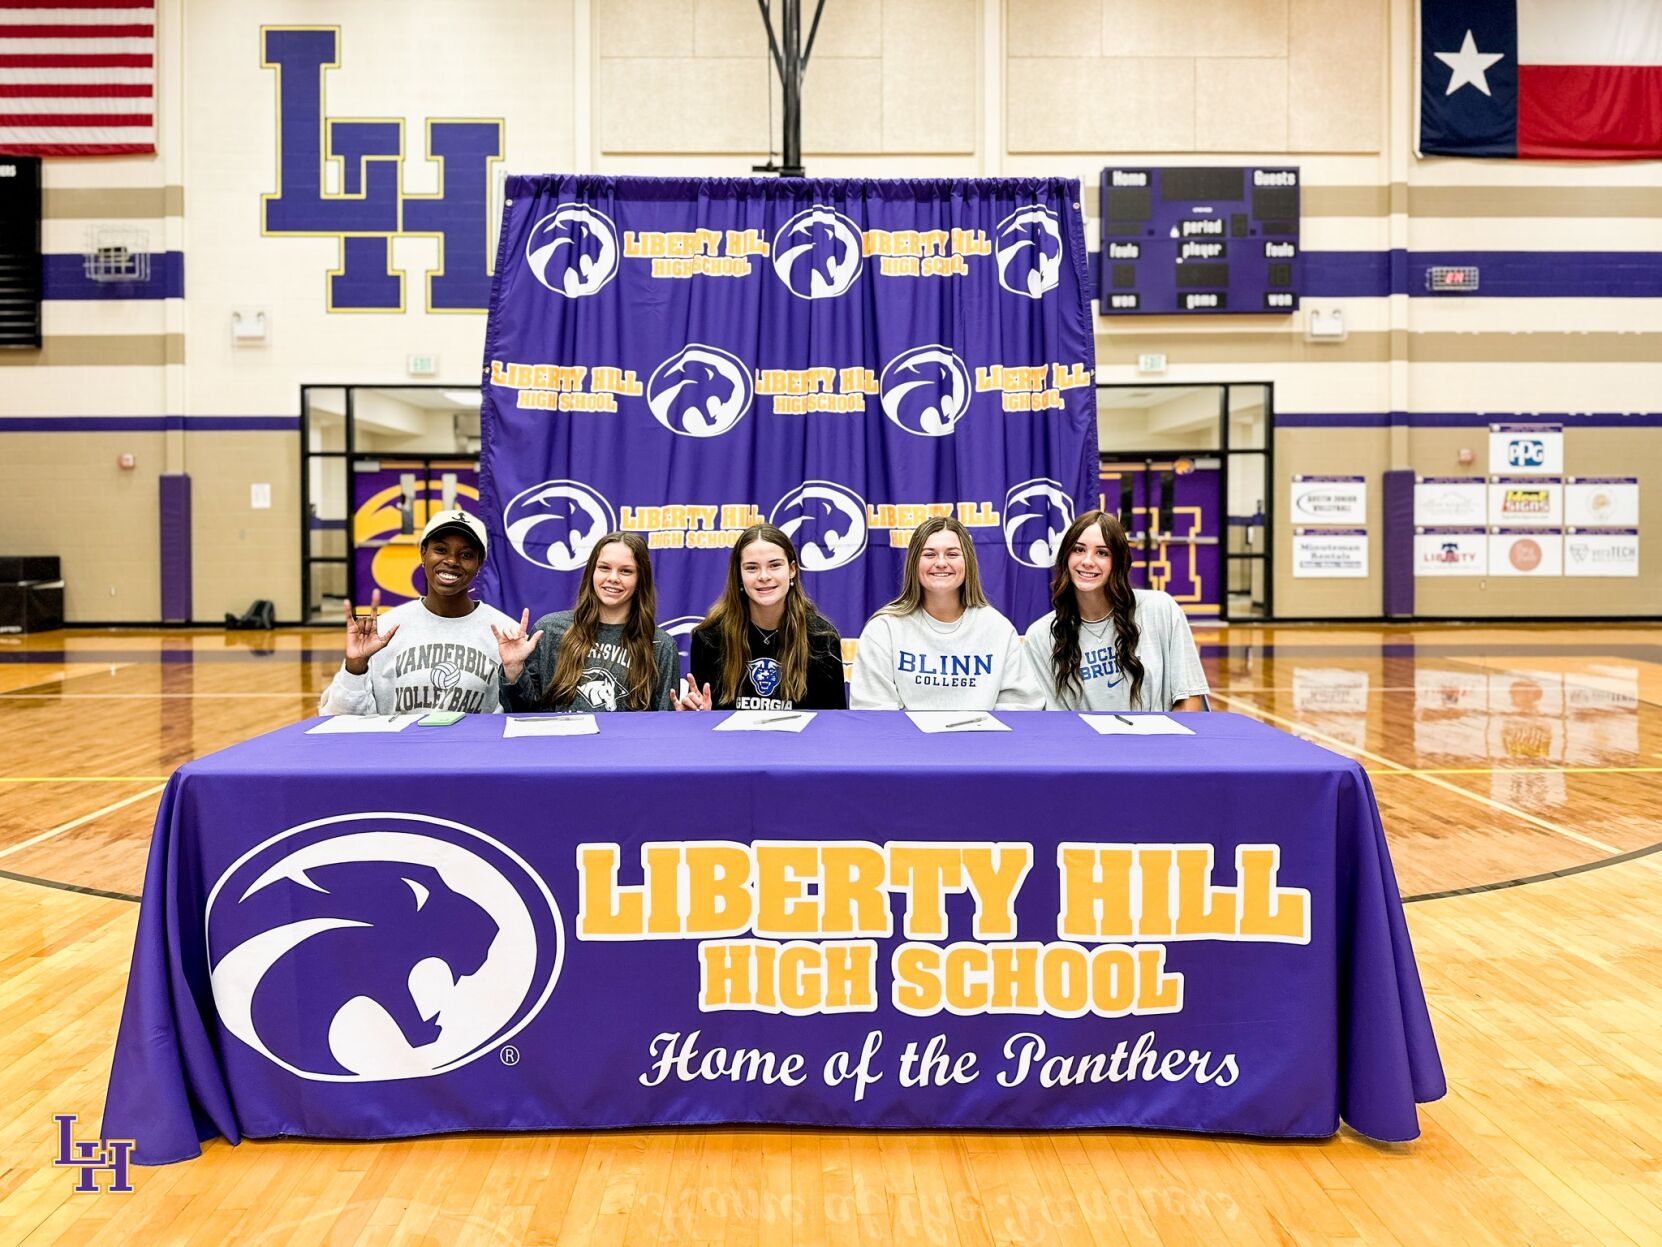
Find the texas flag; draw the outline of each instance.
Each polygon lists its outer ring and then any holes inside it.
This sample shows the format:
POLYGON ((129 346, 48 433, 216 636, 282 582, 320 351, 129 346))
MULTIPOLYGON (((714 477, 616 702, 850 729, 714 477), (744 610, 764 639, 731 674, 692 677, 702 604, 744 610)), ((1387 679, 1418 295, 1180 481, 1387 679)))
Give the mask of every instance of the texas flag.
POLYGON ((1539 159, 1654 159, 1662 155, 1662 0, 1421 0, 1419 11, 1421 47, 1420 154, 1539 159))

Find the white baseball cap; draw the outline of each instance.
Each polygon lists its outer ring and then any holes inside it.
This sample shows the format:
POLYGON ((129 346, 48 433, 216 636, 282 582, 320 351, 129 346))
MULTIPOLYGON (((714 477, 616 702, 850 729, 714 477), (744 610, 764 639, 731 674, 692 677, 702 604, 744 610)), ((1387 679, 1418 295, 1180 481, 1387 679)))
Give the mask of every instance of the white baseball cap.
POLYGON ((422 547, 433 537, 445 531, 458 531, 464 533, 478 544, 482 557, 487 550, 486 531, 481 521, 474 515, 459 508, 438 511, 429 519, 420 536, 419 543, 422 547))

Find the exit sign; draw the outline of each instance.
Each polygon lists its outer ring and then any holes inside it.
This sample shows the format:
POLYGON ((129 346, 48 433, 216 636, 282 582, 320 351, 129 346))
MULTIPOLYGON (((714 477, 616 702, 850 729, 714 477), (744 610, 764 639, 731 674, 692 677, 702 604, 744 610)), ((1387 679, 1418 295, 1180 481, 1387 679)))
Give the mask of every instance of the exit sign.
POLYGON ((1139 373, 1147 374, 1154 373, 1163 373, 1167 367, 1167 355, 1163 353, 1143 353, 1138 356, 1137 369, 1139 373))
POLYGON ((1462 266, 1433 266, 1427 269, 1426 288, 1432 292, 1475 292, 1479 286, 1479 269, 1474 265, 1462 266))

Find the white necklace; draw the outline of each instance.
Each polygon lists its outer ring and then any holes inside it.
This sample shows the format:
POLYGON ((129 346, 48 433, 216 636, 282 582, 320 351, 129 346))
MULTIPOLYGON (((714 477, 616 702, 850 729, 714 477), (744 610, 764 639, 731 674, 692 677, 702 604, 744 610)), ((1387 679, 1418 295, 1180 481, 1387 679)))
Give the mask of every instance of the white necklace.
POLYGON ((1083 629, 1090 635, 1099 640, 1103 638, 1112 620, 1111 614, 1096 620, 1089 620, 1081 618, 1080 623, 1083 629))

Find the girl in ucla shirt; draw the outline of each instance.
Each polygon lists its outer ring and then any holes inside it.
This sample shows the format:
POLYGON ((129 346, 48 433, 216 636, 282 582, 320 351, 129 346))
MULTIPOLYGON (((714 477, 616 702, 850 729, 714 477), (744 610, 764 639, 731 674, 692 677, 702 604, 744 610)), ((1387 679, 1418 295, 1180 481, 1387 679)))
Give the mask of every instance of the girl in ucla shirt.
POLYGON ((1186 617, 1174 599, 1162 591, 1132 589, 1129 582, 1130 553, 1128 540, 1118 520, 1100 510, 1081 515, 1064 534, 1052 572, 1051 597, 1054 609, 1031 626, 1025 636, 1025 654, 1033 677, 1044 691, 1046 708, 1106 711, 1131 710, 1204 710, 1208 687, 1186 617))
POLYGON ((937 516, 915 529, 908 547, 901 593, 869 621, 860 637, 852 678, 852 709, 972 710, 1041 708, 1044 699, 1021 655, 1020 639, 1011 623, 988 603, 981 587, 973 544, 963 525, 955 518, 937 516))
POLYGON ((758 524, 744 531, 732 550, 724 593, 691 635, 691 687, 677 709, 842 709, 847 707, 839 634, 818 612, 801 587, 797 553, 788 535, 772 524, 758 524))
POLYGON ((614 532, 602 537, 590 551, 574 609, 545 615, 537 620, 535 632, 527 636, 528 615, 498 632, 503 678, 503 702, 510 711, 670 710, 672 689, 679 675, 679 661, 673 640, 655 625, 655 598, 649 554, 644 541, 634 533, 614 532))

